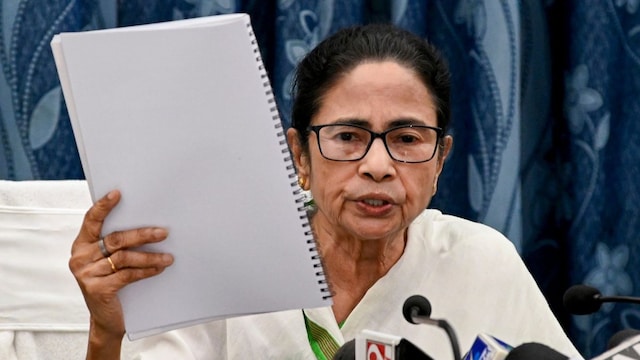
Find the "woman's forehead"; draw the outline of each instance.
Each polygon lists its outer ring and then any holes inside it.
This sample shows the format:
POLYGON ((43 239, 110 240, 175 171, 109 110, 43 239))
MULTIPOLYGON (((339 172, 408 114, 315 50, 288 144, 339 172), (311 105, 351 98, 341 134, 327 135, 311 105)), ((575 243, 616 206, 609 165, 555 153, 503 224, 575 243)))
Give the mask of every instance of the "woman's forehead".
POLYGON ((437 121, 435 107, 431 94, 414 71, 394 62, 370 62, 361 64, 344 75, 324 93, 318 113, 311 122, 315 124, 343 121, 363 125, 378 126, 383 125, 380 120, 388 127, 400 122, 435 126, 437 121))

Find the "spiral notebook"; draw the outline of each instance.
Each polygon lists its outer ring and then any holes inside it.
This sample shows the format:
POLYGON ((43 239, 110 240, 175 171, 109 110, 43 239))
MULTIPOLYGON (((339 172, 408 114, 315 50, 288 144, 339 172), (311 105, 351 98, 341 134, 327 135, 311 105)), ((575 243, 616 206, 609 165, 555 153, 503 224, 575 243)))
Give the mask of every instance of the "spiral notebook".
POLYGON ((51 44, 86 178, 94 201, 113 189, 121 189, 122 200, 105 221, 103 234, 145 226, 163 226, 169 230, 169 239, 146 249, 173 253, 175 263, 158 276, 131 284, 120 291, 128 337, 134 339, 172 329, 228 317, 292 309, 328 306, 331 302, 306 215, 272 91, 247 14, 231 14, 149 25, 56 35, 51 44))

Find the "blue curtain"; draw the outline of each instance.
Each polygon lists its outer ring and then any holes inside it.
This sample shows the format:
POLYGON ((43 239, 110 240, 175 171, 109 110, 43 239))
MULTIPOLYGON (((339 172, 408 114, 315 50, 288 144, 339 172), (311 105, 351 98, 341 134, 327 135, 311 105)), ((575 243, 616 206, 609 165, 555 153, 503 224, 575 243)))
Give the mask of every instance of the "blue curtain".
MULTIPOLYGON (((558 34, 557 45, 566 50, 561 63, 564 94, 561 130, 562 136, 559 172, 564 174, 561 219, 566 226, 564 230, 568 241, 568 256, 572 261, 569 270, 570 278, 595 285, 608 294, 639 295, 640 275, 638 258, 640 247, 640 194, 637 183, 640 166, 640 5, 638 0, 618 0, 614 1, 574 1, 571 5, 559 3, 555 26, 552 31, 558 34)), ((591 317, 576 318, 572 325, 582 347, 603 343, 610 332, 629 327, 640 329, 640 309, 632 306, 607 305, 591 317)))
POLYGON ((113 4, 85 1, 52 0, 48 1, 3 1, 0 10, 0 32, 0 61, 2 68, 0 75, 0 179, 40 179, 79 178, 83 176, 67 113, 63 101, 49 44, 53 34, 63 31, 74 31, 100 28, 115 25, 115 14, 109 9, 115 9, 113 4))
POLYGON ((592 285, 609 295, 640 295, 639 253, 640 247, 640 193, 634 184, 640 173, 640 0, 420 0, 364 0, 346 1, 324 0, 124 0, 117 2, 113 0, 5 0, 0 9, 0 64, 0 179, 76 179, 83 175, 49 46, 54 33, 140 24, 233 12, 250 12, 285 125, 289 125, 291 73, 299 60, 324 37, 347 25, 389 20, 430 40, 441 49, 453 73, 452 107, 454 146, 432 206, 449 213, 489 224, 507 235, 515 244, 578 348, 588 357, 602 352, 611 334, 628 327, 640 329, 640 312, 634 306, 608 305, 592 316, 570 317, 562 307, 561 298, 567 287, 578 282, 592 285))

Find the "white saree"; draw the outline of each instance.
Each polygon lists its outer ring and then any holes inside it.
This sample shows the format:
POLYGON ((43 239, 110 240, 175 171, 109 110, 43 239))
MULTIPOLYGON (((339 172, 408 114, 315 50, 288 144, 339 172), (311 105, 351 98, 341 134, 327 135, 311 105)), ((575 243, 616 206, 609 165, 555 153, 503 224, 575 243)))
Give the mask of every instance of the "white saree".
MULTIPOLYGON (((339 344, 354 338, 361 330, 368 329, 404 337, 420 347, 434 359, 449 359, 453 355, 445 332, 436 327, 410 324, 402 316, 402 306, 406 298, 419 293, 430 300, 433 309, 432 317, 448 320, 457 333, 462 353, 468 350, 478 333, 488 333, 514 346, 527 342, 539 342, 571 357, 579 354, 565 334, 550 309, 545 299, 512 244, 502 235, 489 227, 452 216, 444 215, 435 210, 425 210, 410 226, 405 253, 389 272, 371 288, 339 329, 330 307, 304 310, 308 318, 326 329, 339 344)), ((301 309, 282 312, 234 318, 170 332, 125 345, 135 347, 142 359, 316 359, 310 346, 301 309)))

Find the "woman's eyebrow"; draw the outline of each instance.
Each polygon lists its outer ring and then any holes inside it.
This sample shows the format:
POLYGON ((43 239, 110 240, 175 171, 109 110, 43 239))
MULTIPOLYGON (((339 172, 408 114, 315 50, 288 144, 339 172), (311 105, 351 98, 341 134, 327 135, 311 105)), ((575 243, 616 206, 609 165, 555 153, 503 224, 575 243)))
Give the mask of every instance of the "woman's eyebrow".
POLYGON ((397 126, 416 125, 427 125, 425 121, 419 119, 413 118, 402 118, 391 121, 388 125, 388 128, 399 127, 397 126))
MULTIPOLYGON (((413 125, 427 125, 425 121, 416 118, 408 117, 406 118, 401 118, 393 120, 385 124, 385 128, 389 129, 400 126, 413 125)), ((340 124, 355 125, 367 128, 371 128, 372 126, 370 121, 364 119, 358 118, 339 118, 329 124, 340 124)))
POLYGON ((359 118, 340 118, 330 123, 333 124, 341 124, 356 125, 368 128, 370 127, 370 122, 366 120, 359 118))

